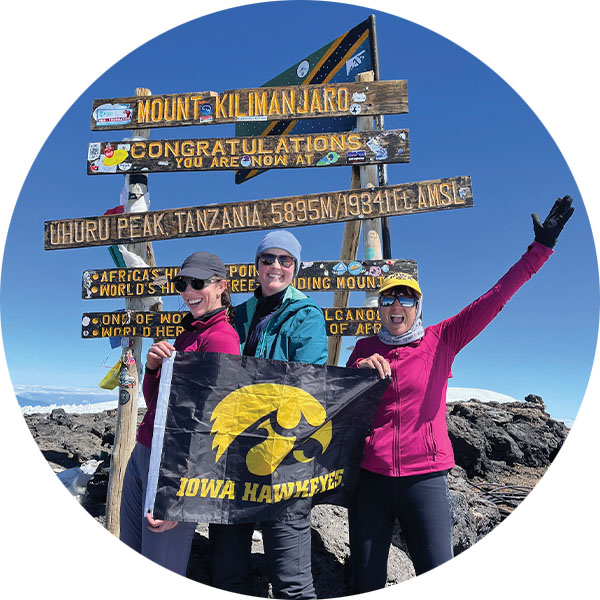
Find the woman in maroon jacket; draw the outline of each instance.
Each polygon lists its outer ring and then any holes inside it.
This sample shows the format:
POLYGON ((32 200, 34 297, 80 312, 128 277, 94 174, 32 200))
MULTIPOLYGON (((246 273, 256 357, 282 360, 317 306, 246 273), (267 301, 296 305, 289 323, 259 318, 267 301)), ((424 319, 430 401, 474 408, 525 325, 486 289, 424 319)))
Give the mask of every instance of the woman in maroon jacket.
POLYGON ((354 594, 385 587, 387 572, 387 562, 394 521, 398 518, 417 576, 452 558, 452 514, 446 475, 455 463, 446 425, 446 389, 455 355, 486 327, 514 294, 549 258, 558 236, 573 211, 571 197, 558 199, 543 224, 533 215, 535 240, 517 263, 486 293, 453 317, 424 329, 421 320, 422 294, 418 282, 408 274, 393 275, 385 279, 379 291, 379 304, 382 326, 378 336, 358 340, 346 366, 377 369, 382 377, 391 376, 392 382, 385 392, 374 416, 370 433, 366 440, 357 492, 349 512, 350 544, 354 573, 354 594))
POLYGON ((208 252, 196 252, 185 260, 174 281, 175 287, 190 310, 181 322, 185 329, 176 339, 173 345, 164 339, 152 345, 147 355, 143 389, 147 410, 138 430, 137 443, 130 457, 124 478, 121 505, 121 528, 120 539, 129 546, 155 562, 181 575, 185 575, 196 523, 154 520, 151 514, 143 515, 143 503, 145 497, 154 421, 162 360, 169 357, 172 351, 190 351, 217 352, 240 355, 239 337, 232 325, 231 306, 227 290, 226 271, 220 258, 208 252))

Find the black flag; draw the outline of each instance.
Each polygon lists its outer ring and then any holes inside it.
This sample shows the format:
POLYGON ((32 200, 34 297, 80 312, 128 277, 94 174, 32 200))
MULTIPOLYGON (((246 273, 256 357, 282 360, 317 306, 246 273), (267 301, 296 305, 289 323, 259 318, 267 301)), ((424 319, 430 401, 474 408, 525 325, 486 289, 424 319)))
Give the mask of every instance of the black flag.
POLYGON ((313 504, 326 503, 347 506, 355 489, 364 443, 376 408, 389 381, 380 379, 376 371, 369 369, 351 369, 214 353, 178 352, 163 362, 154 431, 145 510, 152 511, 154 518, 188 522, 237 523, 270 520, 282 509, 301 498, 312 499, 313 504))

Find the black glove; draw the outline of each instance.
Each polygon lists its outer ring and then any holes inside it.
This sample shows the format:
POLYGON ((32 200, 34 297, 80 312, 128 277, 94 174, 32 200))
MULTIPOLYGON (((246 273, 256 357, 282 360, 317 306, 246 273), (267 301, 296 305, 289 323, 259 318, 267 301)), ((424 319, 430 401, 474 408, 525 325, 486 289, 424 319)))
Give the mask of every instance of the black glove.
POLYGON ((573 213, 574 209, 571 205, 573 200, 569 195, 557 199, 545 220, 542 224, 538 215, 532 212, 532 218, 536 241, 550 248, 554 247, 561 231, 573 213))

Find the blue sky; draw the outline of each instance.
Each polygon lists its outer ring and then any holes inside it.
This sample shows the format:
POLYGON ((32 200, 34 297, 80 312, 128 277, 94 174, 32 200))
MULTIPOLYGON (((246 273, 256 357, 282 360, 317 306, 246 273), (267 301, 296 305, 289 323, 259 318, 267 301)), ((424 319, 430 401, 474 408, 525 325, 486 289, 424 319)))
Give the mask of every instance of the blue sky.
MULTIPOLYGON (((415 46, 410 31, 384 28, 378 15, 379 41, 388 36, 388 49, 382 57, 382 78, 407 77, 412 112, 397 119, 411 130, 413 162, 393 168, 390 183, 417 180, 415 169, 423 169, 428 177, 461 174, 445 160, 465 156, 465 171, 474 177, 475 208, 444 219, 445 245, 436 246, 429 236, 434 214, 400 219, 409 224, 396 235, 393 255, 418 259, 426 296, 425 321, 433 322, 485 290, 521 253, 531 237, 529 212, 543 212, 556 195, 574 191, 564 188, 564 163, 558 164, 547 134, 541 141, 547 152, 540 154, 530 127, 520 131, 517 116, 503 104, 487 105, 496 127, 481 122, 464 130, 450 142, 426 127, 445 121, 436 114, 450 100, 450 122, 469 120, 458 112, 462 92, 443 77, 447 58, 455 55, 447 41, 437 62, 432 47, 415 46), (499 227, 506 203, 521 216, 510 235, 499 227), (417 63, 428 56, 433 61, 437 78, 420 73, 417 63), (436 104, 435 110, 418 118, 419 103, 436 104), (481 132, 472 148, 459 137, 481 132), (483 215, 476 226, 463 220, 472 213, 483 215), (432 293, 450 288, 466 298, 432 293), (488 181, 485 197, 478 182, 485 173, 488 181), (513 158, 502 153, 512 139, 509 153, 528 151, 513 158), (499 248, 496 259, 486 244, 499 248), (429 168, 422 160, 437 158, 429 168)), ((127 53, 170 28, 234 2, 205 3, 183 0, 172 6, 157 0, 126 6, 63 0, 52 3, 12 3, 0 22, 4 91, 1 95, 4 139, 0 149, 3 169, 0 249, 6 236, 12 210, 36 155, 63 115, 86 88, 127 53)), ((21 196, 11 231, 2 278, 2 331, 14 384, 96 385, 103 358, 117 359, 102 342, 78 342, 80 315, 90 304, 79 300, 81 270, 110 264, 104 249, 42 253, 43 219, 91 215, 118 201, 120 183, 110 184, 110 191, 96 190, 100 182, 83 177, 86 144, 95 138, 88 129, 92 92, 65 143, 34 190, 31 175, 22 190, 34 195, 27 205, 21 196)), ((597 205, 597 85, 595 60, 600 50, 592 3, 575 0, 568 5, 552 0, 543 3, 506 0, 501 4, 467 0, 386 3, 373 0, 368 5, 395 13, 457 42, 499 73, 533 108, 568 161, 597 234, 600 215, 597 205)), ((377 595, 417 592, 429 598, 442 594, 448 600, 475 600, 484 586, 489 600, 503 600, 507 586, 549 600, 589 594, 598 564, 589 542, 598 537, 597 480, 590 471, 590 458, 596 456, 600 369, 596 366, 573 430, 555 462, 530 496, 508 520, 466 553, 429 574, 377 595), (504 586, 489 586, 502 570, 504 586), (448 585, 449 581, 468 581, 468 585, 448 585)), ((111 579, 122 595, 200 593, 196 585, 157 568, 113 539, 70 499, 34 445, 12 394, 4 361, 0 361, 0 379, 6 394, 0 406, 2 472, 7 491, 0 499, 4 533, 12 548, 5 579, 49 598, 80 598, 82 588, 90 600, 105 598, 105 589, 88 585, 101 563, 111 570, 111 579), (17 488, 20 519, 14 519, 17 488)), ((590 231, 580 206, 550 262, 523 291, 545 285, 532 301, 523 298, 523 311, 551 309, 541 314, 549 333, 544 336, 527 324, 531 337, 521 343, 520 362, 549 364, 544 372, 535 371, 535 384, 568 391, 569 411, 578 405, 588 376, 597 328, 597 282, 590 231)), ((154 93, 237 87, 257 61, 262 66, 252 86, 272 76, 261 64, 276 61, 284 69, 308 46, 310 51, 372 11, 337 5, 335 15, 307 13, 268 30, 252 20, 258 30, 236 55, 234 12, 229 14, 213 51, 206 59, 202 37, 191 40, 195 61, 188 74, 198 86, 156 83, 154 93), (204 87, 211 61, 219 63, 233 52, 226 85, 218 86, 217 72, 204 87), (283 27, 286 40, 267 53, 261 43, 262 38, 273 39, 283 27), (308 34, 303 28, 308 18, 318 34, 308 34), (288 41, 299 48, 285 57, 288 41)), ((174 175, 163 174, 151 181, 153 208, 193 205, 207 185, 219 185, 221 196, 237 190, 245 200, 260 197, 215 174, 185 175, 200 184, 185 184, 185 201, 158 189, 171 189, 174 175)), ((475 354, 490 357, 505 380, 521 371, 502 352, 518 330, 508 306, 497 323, 505 337, 497 349, 481 346, 475 354)), ((455 385, 477 386, 479 367, 464 351, 455 365, 455 385)), ((152 88, 156 69, 138 64, 122 85, 129 93, 137 84, 152 88)), ((156 244, 158 260, 166 264, 170 250, 185 255, 184 241, 156 244)), ((335 226, 321 226, 318 244, 326 251, 335 226)), ((348 183, 337 168, 329 170, 342 180, 325 183, 328 189, 344 189, 348 183)), ((269 183, 269 195, 294 192, 274 181, 269 183)), ((311 178, 297 186, 314 192, 324 184, 311 178)), ((465 82, 466 101, 485 89, 465 82)), ((178 56, 173 49, 165 68, 170 74, 178 56)), ((256 243, 249 233, 242 249, 256 243)), ((436 35, 422 29, 429 43, 436 35)), ((481 106, 471 104, 471 113, 479 113, 481 106)), ((521 117, 531 113, 521 104, 521 117)), ((199 590, 219 598, 215 590, 199 590)), ((226 248, 236 238, 226 236, 226 248)))
MULTIPOLYGON (((437 34, 402 19, 376 12, 381 78, 408 80, 409 114, 385 116, 386 128, 409 128, 411 137, 411 163, 387 166, 390 184, 471 174, 475 206, 471 209, 392 218, 391 223, 392 256, 417 260, 424 297, 424 324, 432 324, 452 315, 488 289, 518 259, 532 239, 531 211, 544 216, 558 195, 572 194, 577 209, 559 242, 556 253, 535 278, 523 288, 487 330, 458 355, 450 385, 490 389, 521 399, 530 392, 542 396, 555 417, 574 418, 584 393, 595 349, 598 305, 598 281, 596 259, 586 210, 570 171, 554 141, 534 113, 503 80, 472 55, 437 34)), ((24 183, 8 231, 2 273, 2 330, 9 370, 14 384, 95 386, 118 357, 119 350, 111 350, 107 340, 81 340, 80 314, 123 308, 123 300, 80 300, 81 273, 84 269, 114 266, 105 247, 44 252, 42 242, 44 220, 97 215, 119 204, 122 176, 88 177, 85 162, 88 142, 123 139, 130 132, 92 132, 89 128, 92 99, 133 95, 136 86, 148 87, 154 94, 256 87, 366 18, 373 10, 325 3, 282 3, 245 6, 190 22, 153 39, 124 57, 77 96, 44 143, 24 183), (24 273, 35 282, 35 293, 25 295, 20 284, 24 273), (268 35, 257 35, 247 27, 253 18, 268 35), (42 329, 53 350, 49 354, 47 341, 31 344, 42 329)), ((239 186, 233 183, 233 172, 164 173, 150 176, 151 209, 349 189, 349 168, 275 170, 239 186)), ((179 264, 189 254, 201 248, 219 254, 225 262, 251 261, 262 232, 154 242, 158 265, 179 264)), ((339 255, 343 224, 295 228, 306 260, 336 259, 339 255)), ((151 138, 233 136, 234 125, 153 130, 151 138)), ((313 294, 322 306, 332 305, 332 293, 313 294)), ((165 309, 180 308, 177 298, 165 298, 165 309)), ((363 297, 357 293, 350 296, 352 305, 362 305, 363 297)), ((345 338, 342 361, 354 339, 345 338)))

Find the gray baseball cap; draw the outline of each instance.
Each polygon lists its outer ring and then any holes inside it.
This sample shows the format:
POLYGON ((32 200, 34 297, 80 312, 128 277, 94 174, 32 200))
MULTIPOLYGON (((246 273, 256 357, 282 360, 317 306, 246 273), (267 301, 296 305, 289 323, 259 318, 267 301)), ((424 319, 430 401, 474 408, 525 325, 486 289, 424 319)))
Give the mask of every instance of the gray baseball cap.
POLYGON ((189 277, 199 279, 208 279, 215 275, 221 278, 226 278, 226 271, 223 261, 217 256, 211 253, 203 251, 198 251, 185 259, 180 270, 177 274, 177 277, 189 277))

